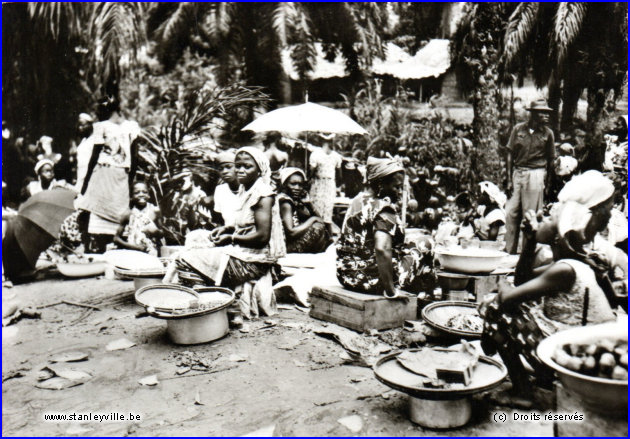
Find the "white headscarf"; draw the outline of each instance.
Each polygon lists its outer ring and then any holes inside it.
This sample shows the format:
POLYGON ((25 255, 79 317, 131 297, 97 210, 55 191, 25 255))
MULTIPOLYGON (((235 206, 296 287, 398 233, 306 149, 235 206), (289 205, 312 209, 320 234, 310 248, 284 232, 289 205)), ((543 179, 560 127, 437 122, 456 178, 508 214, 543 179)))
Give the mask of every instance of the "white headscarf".
POLYGON ((614 184, 600 172, 594 170, 590 170, 572 178, 564 187, 560 192, 558 196, 559 204, 557 212, 557 218, 558 230, 561 236, 565 236, 570 231, 576 231, 582 234, 592 216, 591 208, 600 204, 612 197, 614 193, 614 184))
POLYGON ((243 147, 237 150, 236 155, 243 153, 247 153, 253 158, 257 165, 261 174, 262 181, 267 184, 271 184, 271 174, 270 163, 267 157, 263 151, 255 147, 247 146, 249 147, 243 147))
POLYGON ((280 181, 281 184, 284 185, 287 179, 291 177, 292 175, 297 174, 301 175, 302 176, 304 180, 306 180, 306 176, 303 170, 299 168, 293 167, 286 167, 288 168, 284 168, 279 171, 280 181))
MULTIPOLYGON (((262 197, 271 196, 276 196, 271 186, 271 170, 269 161, 264 152, 255 147, 242 147, 236 153, 237 157, 239 153, 247 153, 253 158, 259 168, 260 174, 259 178, 250 189, 245 192, 242 186, 239 195, 241 199, 244 206, 248 204, 248 200, 258 199, 262 197)), ((269 254, 272 259, 276 260, 286 255, 286 243, 284 233, 284 229, 280 215, 278 200, 274 199, 271 215, 271 233, 269 243, 269 254)))
POLYGON ((504 208, 507 201, 506 195, 493 183, 489 181, 483 181, 479 183, 481 192, 483 193, 485 192, 490 198, 492 200, 497 203, 498 206, 502 209, 504 208))

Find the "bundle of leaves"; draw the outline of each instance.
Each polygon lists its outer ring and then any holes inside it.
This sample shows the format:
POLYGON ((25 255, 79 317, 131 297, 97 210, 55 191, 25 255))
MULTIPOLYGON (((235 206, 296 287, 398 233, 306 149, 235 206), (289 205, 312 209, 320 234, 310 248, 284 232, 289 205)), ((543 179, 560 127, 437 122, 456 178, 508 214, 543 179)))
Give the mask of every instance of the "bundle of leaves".
POLYGON ((182 112, 172 116, 168 124, 151 127, 144 130, 139 140, 137 177, 147 181, 154 201, 160 206, 164 219, 163 231, 168 244, 183 244, 185 237, 185 230, 190 230, 194 225, 195 219, 190 217, 190 207, 177 202, 180 198, 188 177, 192 174, 192 180, 208 194, 213 192, 220 177, 214 160, 217 150, 225 149, 225 144, 233 131, 238 130, 250 119, 254 108, 267 105, 269 98, 258 88, 234 85, 226 88, 217 87, 211 90, 196 90, 183 98, 182 112))

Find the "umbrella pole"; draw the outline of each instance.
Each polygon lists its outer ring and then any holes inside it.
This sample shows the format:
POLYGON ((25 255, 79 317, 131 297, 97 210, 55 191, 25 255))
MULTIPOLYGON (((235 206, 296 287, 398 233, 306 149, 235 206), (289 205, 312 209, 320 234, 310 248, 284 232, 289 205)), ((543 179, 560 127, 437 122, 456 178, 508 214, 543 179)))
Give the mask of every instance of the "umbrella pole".
POLYGON ((404 230, 407 227, 406 220, 407 209, 409 193, 409 176, 405 173, 404 181, 403 185, 402 204, 401 221, 404 230))
POLYGON ((304 146, 305 152, 304 150, 305 161, 305 165, 304 163, 305 169, 305 173, 307 177, 308 180, 309 176, 308 173, 309 175, 308 156, 308 132, 306 132, 305 137, 305 142, 304 146))

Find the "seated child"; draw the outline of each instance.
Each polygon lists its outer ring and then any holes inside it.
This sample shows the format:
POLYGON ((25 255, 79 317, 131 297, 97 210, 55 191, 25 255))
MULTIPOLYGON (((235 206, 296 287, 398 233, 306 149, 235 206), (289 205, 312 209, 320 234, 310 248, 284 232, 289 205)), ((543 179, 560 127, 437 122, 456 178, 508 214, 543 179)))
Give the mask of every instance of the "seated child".
POLYGON ((130 212, 124 217, 114 239, 115 244, 120 248, 135 250, 145 252, 155 256, 158 256, 158 240, 161 235, 159 227, 160 212, 158 208, 149 202, 149 193, 147 184, 138 180, 133 186, 130 212))
POLYGON ((506 218, 504 208, 507 198, 505 194, 493 183, 488 181, 479 182, 481 193, 477 210, 478 218, 474 219, 473 223, 476 236, 481 240, 492 241, 504 241, 506 218))

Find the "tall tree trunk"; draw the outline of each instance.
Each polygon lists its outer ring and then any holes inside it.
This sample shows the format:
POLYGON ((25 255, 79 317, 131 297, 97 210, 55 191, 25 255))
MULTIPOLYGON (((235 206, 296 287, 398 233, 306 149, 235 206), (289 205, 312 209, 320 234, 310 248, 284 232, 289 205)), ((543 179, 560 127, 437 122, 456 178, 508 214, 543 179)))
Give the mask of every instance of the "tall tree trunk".
POLYGON ((562 100, 561 130, 565 130, 570 129, 573 124, 573 120, 577 111, 578 102, 584 88, 584 80, 582 72, 569 69, 563 73, 562 100))
POLYGON ((550 116, 550 127, 554 132, 556 138, 559 138, 558 133, 558 129, 559 111, 562 92, 560 81, 556 78, 552 78, 549 82, 548 87, 548 101, 549 107, 553 109, 553 111, 550 116))
POLYGON ((560 127, 562 131, 568 130, 572 127, 574 118, 577 112, 578 103, 582 92, 582 87, 565 80, 563 86, 562 95, 563 93, 562 101, 563 101, 560 127))
POLYGON ((614 107, 614 92, 611 90, 606 90, 599 88, 589 88, 587 97, 588 101, 587 116, 587 134, 586 143, 589 150, 588 157, 584 165, 583 170, 591 169, 602 170, 606 148, 604 135, 610 125, 610 119, 613 115, 614 107))
POLYGON ((483 180, 487 180, 499 182, 505 181, 505 167, 502 163, 499 153, 500 142, 499 137, 501 96, 498 82, 499 46, 501 39, 501 31, 503 27, 500 15, 501 8, 500 4, 481 3, 477 5, 476 30, 477 35, 473 53, 475 58, 471 64, 475 85, 475 90, 473 94, 473 108, 474 112, 473 127, 473 140, 474 146, 471 155, 469 182, 473 184, 483 180))

